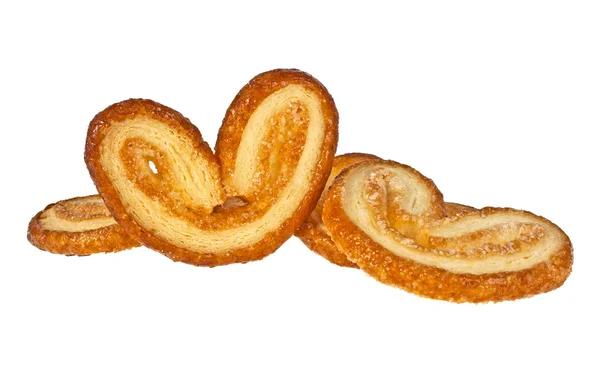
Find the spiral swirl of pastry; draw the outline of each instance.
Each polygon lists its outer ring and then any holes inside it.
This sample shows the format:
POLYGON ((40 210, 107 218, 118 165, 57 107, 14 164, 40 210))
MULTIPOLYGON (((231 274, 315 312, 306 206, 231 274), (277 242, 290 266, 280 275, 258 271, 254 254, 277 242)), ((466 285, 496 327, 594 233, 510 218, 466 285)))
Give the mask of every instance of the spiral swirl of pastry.
MULTIPOLYGON (((308 218, 295 234, 308 248, 331 262, 339 266, 353 268, 358 268, 358 265, 348 259, 346 255, 340 251, 331 238, 322 220, 323 203, 328 193, 328 189, 332 181, 346 168, 354 164, 367 160, 381 160, 380 158, 371 154, 359 153, 350 153, 339 155, 334 158, 332 170, 327 182, 326 187, 322 194, 316 207, 308 218)), ((461 214, 465 212, 475 210, 475 208, 457 203, 445 202, 445 209, 448 216, 453 216, 461 214)))
POLYGON ((239 92, 228 109, 218 136, 215 155, 203 140, 199 131, 190 121, 174 110, 149 100, 129 100, 110 106, 95 117, 90 124, 86 145, 85 160, 94 183, 112 215, 131 237, 175 260, 198 265, 212 266, 260 259, 276 250, 304 221, 314 207, 324 187, 330 171, 337 143, 338 114, 333 100, 323 85, 306 73, 295 70, 275 70, 258 75, 239 92))
POLYGON ((49 205, 32 219, 29 224, 27 237, 32 244, 40 249, 54 253, 68 255, 88 255, 103 252, 116 252, 141 245, 133 239, 120 227, 112 217, 99 195, 93 195, 65 200, 49 205))
POLYGON ((344 254, 364 271, 379 281, 427 297, 458 302, 476 302, 513 300, 552 290, 562 285, 571 272, 573 255, 571 242, 564 232, 550 221, 529 212, 505 208, 487 208, 473 211, 463 210, 453 217, 447 217, 442 195, 432 181, 410 167, 391 161, 372 160, 356 164, 342 172, 331 185, 323 209, 323 221, 333 240, 344 254))

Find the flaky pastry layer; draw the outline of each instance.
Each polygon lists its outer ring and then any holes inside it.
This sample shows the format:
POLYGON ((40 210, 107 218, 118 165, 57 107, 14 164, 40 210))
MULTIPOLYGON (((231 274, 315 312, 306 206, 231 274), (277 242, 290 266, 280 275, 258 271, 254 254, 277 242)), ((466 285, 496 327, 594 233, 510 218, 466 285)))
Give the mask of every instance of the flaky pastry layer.
POLYGON ((452 206, 460 212, 448 218, 442 195, 431 181, 412 168, 392 161, 366 161, 350 167, 337 177, 331 186, 324 204, 323 221, 337 247, 364 271, 380 281, 426 297, 461 302, 476 302, 513 300, 552 290, 562 285, 570 273, 572 265, 572 245, 565 233, 550 221, 525 211, 503 208, 487 208, 471 211, 452 206))
POLYGON ((99 195, 93 195, 65 200, 49 205, 33 217, 28 226, 28 239, 32 244, 40 249, 54 253, 68 255, 87 255, 104 252, 116 252, 141 245, 133 239, 119 226, 109 213, 99 195))

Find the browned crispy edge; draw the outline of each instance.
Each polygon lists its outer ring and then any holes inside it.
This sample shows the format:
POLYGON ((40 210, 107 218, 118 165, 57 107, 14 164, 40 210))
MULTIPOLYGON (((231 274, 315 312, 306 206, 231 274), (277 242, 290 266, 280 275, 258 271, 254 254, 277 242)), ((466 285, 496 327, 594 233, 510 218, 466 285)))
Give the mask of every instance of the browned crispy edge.
MULTIPOLYGON (((452 273, 442 269, 421 264, 393 254, 375 242, 351 221, 344 211, 342 204, 345 180, 360 163, 351 167, 337 177, 330 188, 324 207, 323 220, 337 246, 365 272, 380 282, 397 287, 424 297, 455 302, 494 302, 519 299, 554 290, 562 285, 571 272, 573 260, 573 248, 568 236, 557 227, 564 234, 564 242, 552 259, 525 270, 513 272, 503 272, 479 275, 452 273)), ((484 214, 506 210, 516 211, 529 215, 535 215, 525 211, 496 208, 485 208, 479 211, 484 214)), ((539 217, 554 225, 546 219, 539 217)))
MULTIPOLYGON (((332 263, 342 267, 359 268, 356 264, 348 260, 346 256, 339 250, 326 232, 321 229, 324 228, 319 208, 318 206, 311 214, 295 233, 295 234, 309 249, 323 257, 332 263)), ((331 173, 326 187, 323 191, 318 202, 322 206, 327 194, 328 186, 335 177, 330 177, 339 174, 342 170, 355 163, 369 159, 381 159, 375 155, 363 153, 349 153, 341 155, 335 156, 331 173)))
POLYGON ((339 266, 351 268, 358 268, 358 265, 348 260, 347 256, 338 249, 330 236, 319 228, 314 219, 307 220, 296 232, 295 235, 312 251, 323 257, 330 262, 339 266))
POLYGON ((201 253, 172 245, 142 227, 128 215, 115 190, 110 183, 100 164, 100 145, 105 134, 112 124, 140 116, 146 116, 161 121, 177 131, 182 132, 196 142, 196 149, 214 164, 218 164, 217 159, 201 136, 197 128, 186 118, 177 111, 150 100, 134 99, 115 104, 100 112, 90 123, 86 145, 85 159, 90 175, 109 210, 117 222, 133 237, 146 246, 162 253, 173 260, 200 266, 214 266, 235 263, 243 263, 263 258, 273 252, 283 244, 305 220, 314 207, 324 187, 331 168, 338 140, 338 113, 332 98, 322 84, 308 74, 295 70, 274 70, 256 76, 240 91, 226 112, 217 142, 217 153, 224 164, 236 156, 232 148, 238 147, 240 139, 232 139, 231 144, 227 141, 223 131, 228 133, 233 126, 244 126, 255 108, 268 96, 279 89, 291 83, 300 84, 318 92, 323 105, 326 122, 326 131, 322 151, 321 159, 316 169, 311 185, 312 189, 297 209, 295 213, 276 230, 266 235, 264 239, 248 247, 217 254, 201 253), (247 105, 241 104, 247 100, 253 104, 247 105))
MULTIPOLYGON (((141 244, 132 238, 116 223, 101 228, 79 232, 53 231, 47 230, 43 228, 39 219, 43 212, 52 207, 60 202, 56 202, 48 205, 45 209, 37 213, 31 220, 28 227, 27 237, 30 243, 42 250, 57 254, 85 256, 97 253, 108 252, 116 252, 140 246, 141 244)), ((67 201, 87 198, 92 196, 85 196, 68 199, 61 202, 67 201)))

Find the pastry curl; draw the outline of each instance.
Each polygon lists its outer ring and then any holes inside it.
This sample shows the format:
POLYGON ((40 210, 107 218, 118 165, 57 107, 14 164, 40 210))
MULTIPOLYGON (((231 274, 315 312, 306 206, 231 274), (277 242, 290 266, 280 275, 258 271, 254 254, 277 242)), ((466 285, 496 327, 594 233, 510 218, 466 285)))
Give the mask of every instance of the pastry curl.
POLYGON ((32 244, 40 249, 54 253, 68 255, 87 255, 104 252, 115 252, 140 246, 138 242, 133 239, 119 226, 109 213, 99 195, 93 195, 65 200, 49 205, 32 218, 29 224, 27 237, 32 244))
MULTIPOLYGON (((308 218, 295 234, 306 246, 314 252, 320 255, 332 263, 340 266, 354 268, 360 268, 356 264, 348 259, 344 253, 339 250, 331 238, 322 220, 323 203, 327 195, 330 184, 344 169, 354 164, 367 160, 382 160, 378 157, 370 154, 358 153, 349 153, 347 154, 339 155, 334 158, 332 170, 327 182, 326 187, 322 194, 316 207, 308 218)), ((458 215, 466 212, 476 210, 475 208, 455 203, 445 203, 445 209, 448 216, 458 215)))
POLYGON ((354 165, 342 172, 331 185, 323 209, 323 221, 334 242, 348 258, 375 279, 425 297, 460 302, 479 302, 513 300, 553 290, 561 286, 571 272, 573 255, 571 241, 560 228, 546 219, 525 211, 503 208, 488 208, 472 211, 466 210, 453 217, 447 217, 442 195, 432 181, 410 167, 391 161, 366 161, 354 165))
POLYGON ((258 75, 239 92, 228 109, 218 136, 215 155, 203 140, 197 128, 178 112, 149 100, 129 100, 110 106, 95 117, 90 124, 86 145, 85 160, 94 183, 112 215, 131 237, 175 260, 197 265, 212 266, 260 259, 276 250, 306 219, 314 207, 324 187, 330 171, 337 143, 338 114, 333 100, 323 85, 306 73, 295 70, 275 70, 258 75))

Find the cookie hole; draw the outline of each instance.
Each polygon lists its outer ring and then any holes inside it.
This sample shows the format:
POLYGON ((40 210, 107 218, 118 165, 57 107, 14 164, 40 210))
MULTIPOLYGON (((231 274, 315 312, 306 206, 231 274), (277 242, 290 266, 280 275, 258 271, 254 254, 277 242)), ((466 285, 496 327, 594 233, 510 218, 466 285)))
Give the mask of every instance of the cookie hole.
POLYGON ((154 174, 158 174, 158 170, 156 166, 153 161, 148 161, 148 164, 150 169, 154 174))

